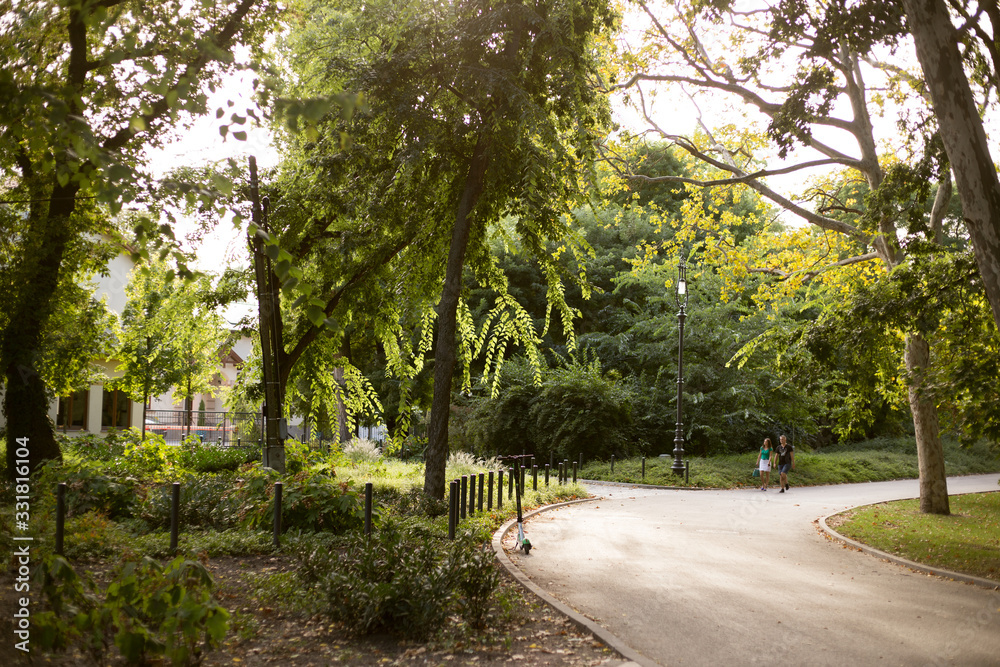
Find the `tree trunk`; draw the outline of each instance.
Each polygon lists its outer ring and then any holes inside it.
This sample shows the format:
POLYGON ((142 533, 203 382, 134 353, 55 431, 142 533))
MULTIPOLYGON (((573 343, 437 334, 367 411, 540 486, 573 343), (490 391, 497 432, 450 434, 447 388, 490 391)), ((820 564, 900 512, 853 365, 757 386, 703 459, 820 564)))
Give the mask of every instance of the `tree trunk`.
POLYGON ((450 413, 452 380, 457 357, 457 313, 461 292, 461 281, 472 222, 472 212, 483 190, 488 163, 487 148, 481 137, 477 142, 469 167, 464 187, 457 208, 441 300, 438 305, 438 326, 434 355, 434 380, 432 404, 428 427, 428 443, 425 455, 425 475, 424 494, 443 500, 446 486, 445 477, 448 454, 448 422, 450 413))
POLYGON ((342 445, 350 441, 352 435, 348 427, 347 411, 344 394, 346 391, 346 385, 344 381, 344 371, 342 367, 338 367, 334 369, 334 379, 340 390, 340 394, 338 394, 336 404, 336 412, 337 434, 338 442, 342 445))
POLYGON ((64 252, 70 236, 70 219, 75 208, 78 187, 71 183, 53 188, 47 211, 43 212, 34 207, 23 245, 23 254, 13 268, 10 283, 16 287, 7 326, 3 333, 0 357, 3 361, 6 384, 3 409, 7 424, 7 453, 8 473, 11 479, 15 478, 14 461, 19 439, 27 438, 29 453, 28 459, 31 472, 43 461, 62 458, 48 414, 49 402, 41 377, 35 366, 36 354, 41 344, 44 328, 54 308, 52 300, 59 281, 64 252))
POLYGON ((958 49, 958 34, 943 0, 903 0, 909 26, 928 87, 944 144, 962 203, 964 219, 971 238, 978 266, 997 326, 1000 327, 1000 182, 989 151, 986 133, 964 70, 962 58, 958 49))
POLYGON ((930 345, 919 334, 911 333, 906 338, 905 362, 909 377, 908 395, 915 431, 918 457, 921 512, 946 515, 950 514, 943 446, 940 437, 937 408, 932 398, 926 395, 926 371, 930 361, 930 345))
POLYGON ((7 439, 6 458, 10 480, 21 475, 15 475, 15 461, 24 459, 17 455, 16 450, 24 450, 18 441, 26 437, 29 453, 27 458, 29 468, 33 473, 41 463, 53 459, 61 460, 61 451, 55 439, 52 425, 48 417, 49 401, 40 375, 32 368, 13 363, 6 370, 6 391, 4 399, 4 410, 6 419, 7 439))

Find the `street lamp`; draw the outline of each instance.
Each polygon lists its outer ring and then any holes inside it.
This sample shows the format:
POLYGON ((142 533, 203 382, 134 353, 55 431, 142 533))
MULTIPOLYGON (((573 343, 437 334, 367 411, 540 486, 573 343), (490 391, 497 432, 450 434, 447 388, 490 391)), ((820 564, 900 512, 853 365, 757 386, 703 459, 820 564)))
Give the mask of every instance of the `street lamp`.
POLYGON ((683 357, 684 322, 686 316, 685 309, 688 301, 686 267, 685 259, 681 255, 678 265, 678 277, 675 289, 675 297, 679 310, 677 315, 679 324, 678 367, 677 388, 677 413, 673 455, 674 459, 672 467, 673 472, 678 475, 684 475, 683 457, 684 453, 684 442, 682 416, 683 357))

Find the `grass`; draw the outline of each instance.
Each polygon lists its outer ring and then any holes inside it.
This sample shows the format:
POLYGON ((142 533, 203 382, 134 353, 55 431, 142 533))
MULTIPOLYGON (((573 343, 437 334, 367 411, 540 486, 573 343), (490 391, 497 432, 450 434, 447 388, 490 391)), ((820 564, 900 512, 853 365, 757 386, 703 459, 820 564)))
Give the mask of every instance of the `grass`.
POLYGON ((910 560, 953 571, 961 572, 1000 582, 1000 492, 954 496, 950 498, 951 514, 946 516, 920 513, 918 500, 906 500, 868 506, 844 513, 845 521, 835 529, 841 534, 885 552, 910 560))
MULTIPOLYGON (((910 479, 919 477, 915 442, 906 438, 881 438, 865 442, 829 447, 819 452, 809 452, 798 448, 795 457, 796 466, 790 477, 791 484, 801 486, 910 479)), ((615 461, 613 472, 610 461, 585 462, 580 472, 580 478, 600 481, 714 488, 739 488, 756 486, 758 481, 751 476, 756 460, 756 451, 744 454, 726 455, 691 459, 688 482, 672 472, 673 457, 646 458, 644 477, 642 473, 642 460, 638 458, 615 461)), ((1000 471, 1000 457, 984 443, 964 448, 954 441, 944 441, 946 468, 949 475, 965 475, 1000 471)), ((772 482, 777 477, 772 472, 772 482)))

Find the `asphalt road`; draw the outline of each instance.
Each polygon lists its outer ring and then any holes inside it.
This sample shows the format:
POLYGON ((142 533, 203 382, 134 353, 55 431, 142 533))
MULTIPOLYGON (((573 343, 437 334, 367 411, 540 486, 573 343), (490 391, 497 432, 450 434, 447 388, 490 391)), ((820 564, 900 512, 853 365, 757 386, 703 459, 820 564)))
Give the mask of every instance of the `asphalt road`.
MULTIPOLYGON (((526 519, 525 531, 533 546, 529 556, 509 550, 509 558, 538 588, 601 626, 640 663, 666 665, 931 665, 1000 666, 1000 592, 918 572, 834 542, 818 529, 817 519, 862 504, 919 496, 916 480, 894 482, 795 488, 781 495, 777 490, 690 491, 587 484, 602 499, 543 512, 526 519)), ((997 490, 999 474, 949 478, 949 494, 997 490)))

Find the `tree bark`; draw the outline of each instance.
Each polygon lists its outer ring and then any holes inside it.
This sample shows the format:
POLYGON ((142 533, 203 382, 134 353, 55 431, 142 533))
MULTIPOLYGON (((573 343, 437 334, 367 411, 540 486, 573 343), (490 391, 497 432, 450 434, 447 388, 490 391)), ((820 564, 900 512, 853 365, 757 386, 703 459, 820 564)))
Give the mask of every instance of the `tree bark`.
POLYGON ((472 223, 472 212, 483 191, 489 161, 485 140, 480 136, 471 158, 461 198, 457 206, 442 296, 438 306, 438 327, 434 355, 434 381, 431 413, 428 425, 428 443, 425 456, 425 473, 424 494, 443 500, 446 486, 445 477, 449 449, 448 436, 448 424, 450 413, 452 380, 457 357, 457 313, 461 292, 461 280, 472 223))
POLYGON ((347 410, 344 393, 346 389, 344 370, 341 366, 334 369, 334 380, 340 389, 341 393, 337 396, 336 405, 336 414, 337 436, 338 442, 342 445, 350 441, 352 437, 351 431, 348 427, 347 410))
POLYGON ((24 255, 14 269, 13 283, 17 290, 2 343, 2 355, 6 384, 3 409, 7 424, 7 461, 9 478, 15 478, 15 452, 18 438, 27 438, 29 453, 29 468, 33 472, 43 461, 62 458, 48 414, 49 399, 43 381, 35 365, 36 352, 40 346, 45 325, 54 309, 53 296, 58 285, 63 258, 70 236, 70 219, 75 209, 78 186, 71 184, 53 187, 48 211, 35 210, 23 243, 24 255))
POLYGON ((929 91, 942 138, 962 204, 965 222, 971 238, 978 266, 997 326, 1000 327, 1000 182, 990 154, 986 135, 958 48, 958 34, 943 0, 903 0, 911 32, 929 91))
POLYGON ((910 333, 906 340, 905 362, 909 377, 908 393, 917 443, 921 512, 945 515, 950 514, 943 446, 940 438, 937 408, 932 398, 927 395, 925 377, 930 361, 930 347, 926 340, 916 333, 910 333))

